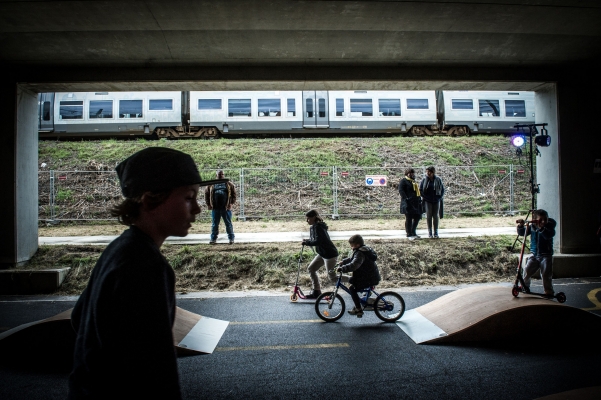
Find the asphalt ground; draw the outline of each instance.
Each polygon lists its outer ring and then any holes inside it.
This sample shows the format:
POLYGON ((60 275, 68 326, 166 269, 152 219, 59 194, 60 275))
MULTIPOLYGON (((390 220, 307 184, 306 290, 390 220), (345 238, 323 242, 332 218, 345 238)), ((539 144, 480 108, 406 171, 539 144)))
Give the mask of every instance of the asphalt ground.
MULTIPOLYGON (((289 302, 289 293, 255 292, 202 292, 178 296, 178 306, 193 313, 230 322, 213 354, 178 358, 182 391, 185 399, 203 399, 258 398, 273 399, 369 397, 375 399, 532 399, 570 390, 601 385, 599 370, 599 350, 595 342, 580 346, 560 340, 544 345, 540 339, 524 333, 524 342, 500 345, 484 342, 459 345, 417 345, 394 323, 384 323, 369 311, 360 319, 347 314, 335 323, 325 323, 318 319, 312 302, 289 302)), ((54 359, 43 363, 33 357, 17 364, 6 360, 0 363, 0 399, 65 399, 69 367, 54 359)), ((52 316, 73 307, 77 297, 30 296, 0 296, 0 331, 52 316)), ((554 281, 556 291, 566 292, 566 305, 585 309, 601 317, 601 278, 585 279, 558 279, 554 281)), ((419 307, 459 287, 421 287, 396 290, 404 297, 407 310, 419 307)), ((506 282, 507 294, 511 297, 511 284, 506 282)), ((539 281, 533 284, 533 289, 539 289, 539 281)), ((520 326, 509 326, 505 329, 520 329, 520 326)))

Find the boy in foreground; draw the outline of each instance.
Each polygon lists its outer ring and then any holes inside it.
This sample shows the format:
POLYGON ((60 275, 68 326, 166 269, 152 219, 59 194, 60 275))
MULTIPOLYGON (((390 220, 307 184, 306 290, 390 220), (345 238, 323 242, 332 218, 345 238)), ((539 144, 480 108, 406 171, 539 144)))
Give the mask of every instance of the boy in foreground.
POLYGON ((186 236, 200 209, 197 200, 201 179, 193 159, 187 154, 172 149, 153 147, 137 152, 118 165, 116 169, 125 200, 112 210, 112 214, 130 228, 107 246, 95 266, 87 287, 78 299, 71 316, 72 324, 76 332, 73 369, 69 379, 69 399, 125 399, 144 398, 181 399, 176 356, 172 332, 176 312, 174 271, 159 250, 167 236, 186 236))

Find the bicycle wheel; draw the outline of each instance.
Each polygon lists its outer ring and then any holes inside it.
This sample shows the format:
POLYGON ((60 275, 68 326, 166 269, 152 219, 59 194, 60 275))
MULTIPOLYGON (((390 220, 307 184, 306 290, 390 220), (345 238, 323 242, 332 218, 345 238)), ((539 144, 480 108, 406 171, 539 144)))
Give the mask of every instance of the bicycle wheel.
POLYGON ((405 310, 405 304, 401 295, 395 292, 388 291, 381 294, 377 297, 374 306, 374 311, 377 317, 386 322, 394 322, 401 318, 405 310))
POLYGON ((344 314, 345 308, 345 303, 342 297, 337 294, 333 298, 333 292, 324 292, 316 299, 315 306, 315 310, 318 316, 323 320, 327 322, 332 322, 336 321, 341 318, 344 314))

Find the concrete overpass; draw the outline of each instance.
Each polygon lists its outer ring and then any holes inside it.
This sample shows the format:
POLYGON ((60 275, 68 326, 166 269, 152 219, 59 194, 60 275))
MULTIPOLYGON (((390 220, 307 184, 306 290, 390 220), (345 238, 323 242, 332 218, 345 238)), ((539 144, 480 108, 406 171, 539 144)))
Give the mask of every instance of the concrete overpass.
POLYGON ((577 266, 589 265, 601 274, 600 246, 594 232, 601 222, 601 173, 593 173, 594 161, 601 158, 601 136, 597 131, 601 85, 597 76, 601 59, 601 5, 595 0, 518 0, 491 2, 482 0, 366 1, 297 1, 287 0, 243 1, 16 1, 0 1, 0 58, 4 70, 0 88, 0 115, 5 127, 0 138, 0 165, 2 169, 0 265, 24 264, 37 251, 37 145, 36 92, 47 91, 80 91, 281 89, 446 89, 535 90, 537 123, 547 123, 553 146, 541 150, 543 155, 538 161, 538 182, 542 185, 537 206, 546 209, 559 221, 556 262, 577 266))

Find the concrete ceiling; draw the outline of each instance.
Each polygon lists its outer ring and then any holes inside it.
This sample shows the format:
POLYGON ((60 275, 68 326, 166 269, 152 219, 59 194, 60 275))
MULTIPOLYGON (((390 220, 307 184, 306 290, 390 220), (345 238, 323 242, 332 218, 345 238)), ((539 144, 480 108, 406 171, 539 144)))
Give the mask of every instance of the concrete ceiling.
MULTIPOLYGON (((601 1, 523 0, 323 1, 264 0, 258 1, 231 0, 227 1, 0 1, 0 61, 19 68, 60 69, 97 69, 199 68, 232 71, 238 82, 254 82, 254 76, 244 77, 244 71, 259 71, 264 67, 272 70, 329 68, 332 82, 336 71, 402 68, 417 70, 421 68, 548 68, 587 64, 601 60, 601 1)), ((367 74, 366 85, 384 88, 373 79, 374 74, 367 74)), ((229 80, 224 76, 219 88, 235 88, 223 83, 229 80)), ((283 73, 273 81, 287 81, 283 73)), ((406 88, 420 88, 419 84, 410 84, 406 88)))

